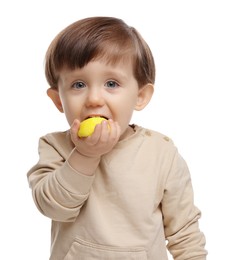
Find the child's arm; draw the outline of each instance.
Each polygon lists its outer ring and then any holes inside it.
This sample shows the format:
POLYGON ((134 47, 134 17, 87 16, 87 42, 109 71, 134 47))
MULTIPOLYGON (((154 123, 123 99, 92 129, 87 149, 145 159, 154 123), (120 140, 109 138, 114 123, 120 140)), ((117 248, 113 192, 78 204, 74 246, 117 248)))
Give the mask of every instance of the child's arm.
POLYGON ((182 260, 188 259, 201 260, 205 260, 207 252, 204 248, 205 244, 205 237, 200 231, 198 225, 198 221, 201 215, 200 211, 194 206, 192 185, 190 176, 187 165, 178 153, 177 153, 174 159, 166 184, 165 194, 162 203, 162 209, 164 217, 165 234, 168 241, 167 247, 175 259, 182 260))
MULTIPOLYGON (((94 175, 100 161, 100 157, 111 149, 119 139, 119 128, 114 125, 112 134, 116 136, 115 139, 111 134, 106 142, 101 138, 96 140, 96 136, 86 139, 76 141, 77 137, 73 136, 78 132, 72 127, 71 131, 72 139, 76 146, 69 155, 63 155, 64 153, 60 147, 64 145, 64 141, 49 140, 48 136, 41 138, 39 144, 39 153, 40 157, 39 161, 28 173, 29 184, 32 189, 34 201, 41 212, 48 217, 56 221, 69 222, 75 220, 79 213, 81 208, 87 199, 95 176, 94 175)), ((99 135, 99 132, 103 130, 98 128, 96 134, 99 135)))

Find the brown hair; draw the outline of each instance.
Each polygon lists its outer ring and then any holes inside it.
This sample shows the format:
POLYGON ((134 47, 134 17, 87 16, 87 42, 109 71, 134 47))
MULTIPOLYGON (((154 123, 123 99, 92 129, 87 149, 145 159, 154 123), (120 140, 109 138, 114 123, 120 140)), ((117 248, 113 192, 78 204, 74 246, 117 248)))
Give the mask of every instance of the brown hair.
POLYGON ((52 88, 57 88, 58 82, 59 72, 64 68, 74 69, 83 67, 92 60, 103 59, 108 63, 115 63, 125 59, 131 59, 133 66, 133 73, 140 87, 148 83, 154 84, 155 78, 155 66, 153 57, 150 49, 147 44, 135 28, 128 26, 125 22, 120 19, 109 17, 90 17, 78 21, 70 25, 58 34, 51 43, 46 53, 45 66, 45 73, 47 81, 52 88))

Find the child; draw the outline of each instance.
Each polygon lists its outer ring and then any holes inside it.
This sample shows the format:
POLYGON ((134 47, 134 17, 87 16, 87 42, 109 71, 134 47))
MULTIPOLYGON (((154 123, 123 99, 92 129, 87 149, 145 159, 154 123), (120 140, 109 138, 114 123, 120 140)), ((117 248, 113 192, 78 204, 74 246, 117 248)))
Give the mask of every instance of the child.
POLYGON ((72 24, 58 34, 51 44, 47 52, 45 70, 47 80, 51 87, 46 92, 60 112, 64 113, 70 126, 70 131, 47 134, 39 140, 39 161, 28 173, 28 179, 36 205, 41 212, 52 220, 51 260, 69 260, 73 259, 88 260, 92 259, 105 260, 128 260, 132 259, 167 260, 166 245, 175 260, 193 259, 201 260, 206 259, 205 242, 204 235, 199 231, 198 224, 200 212, 194 205, 191 181, 187 166, 171 140, 162 134, 134 125, 129 125, 134 110, 142 110, 148 103, 152 97, 155 78, 155 69, 153 57, 147 44, 135 29, 125 24, 122 20, 109 17, 93 17, 80 20, 72 24), (82 120, 97 116, 108 119, 97 125, 93 134, 80 139, 77 134, 82 120))

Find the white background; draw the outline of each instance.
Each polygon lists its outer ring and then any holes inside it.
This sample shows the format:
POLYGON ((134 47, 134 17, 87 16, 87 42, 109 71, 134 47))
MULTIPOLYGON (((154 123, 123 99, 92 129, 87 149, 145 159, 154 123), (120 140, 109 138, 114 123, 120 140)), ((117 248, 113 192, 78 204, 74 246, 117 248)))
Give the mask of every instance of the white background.
POLYGON ((0 3, 0 70, 1 154, 1 185, 0 192, 1 214, 1 256, 4 255, 4 259, 16 259, 35 260, 48 259, 50 240, 50 220, 40 214, 34 205, 26 177, 27 170, 38 160, 37 147, 39 137, 49 132, 68 128, 64 115, 60 114, 46 95, 47 84, 44 77, 43 61, 46 50, 50 42, 59 31, 76 20, 89 16, 116 16, 138 29, 150 46, 154 55, 157 71, 155 93, 151 103, 145 110, 134 115, 132 122, 162 132, 172 138, 189 165, 195 192, 195 202, 202 212, 200 226, 207 238, 208 260, 227 259, 227 208, 228 190, 227 185, 228 163, 228 129, 227 125, 228 97, 227 91, 228 85, 228 12, 227 1, 215 0, 198 0, 116 1, 98 0, 64 1, 52 0, 48 1, 8 0, 0 3))

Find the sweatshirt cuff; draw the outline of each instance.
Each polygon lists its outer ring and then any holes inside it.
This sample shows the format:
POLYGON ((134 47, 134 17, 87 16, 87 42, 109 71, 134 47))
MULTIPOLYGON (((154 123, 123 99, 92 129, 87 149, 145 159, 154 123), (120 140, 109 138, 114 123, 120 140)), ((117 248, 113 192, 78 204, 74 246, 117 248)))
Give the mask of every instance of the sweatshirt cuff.
POLYGON ((70 164, 66 161, 59 171, 56 172, 56 177, 58 181, 65 189, 74 194, 84 195, 88 193, 91 187, 95 177, 95 175, 89 176, 82 174, 78 172, 70 166, 70 164))

